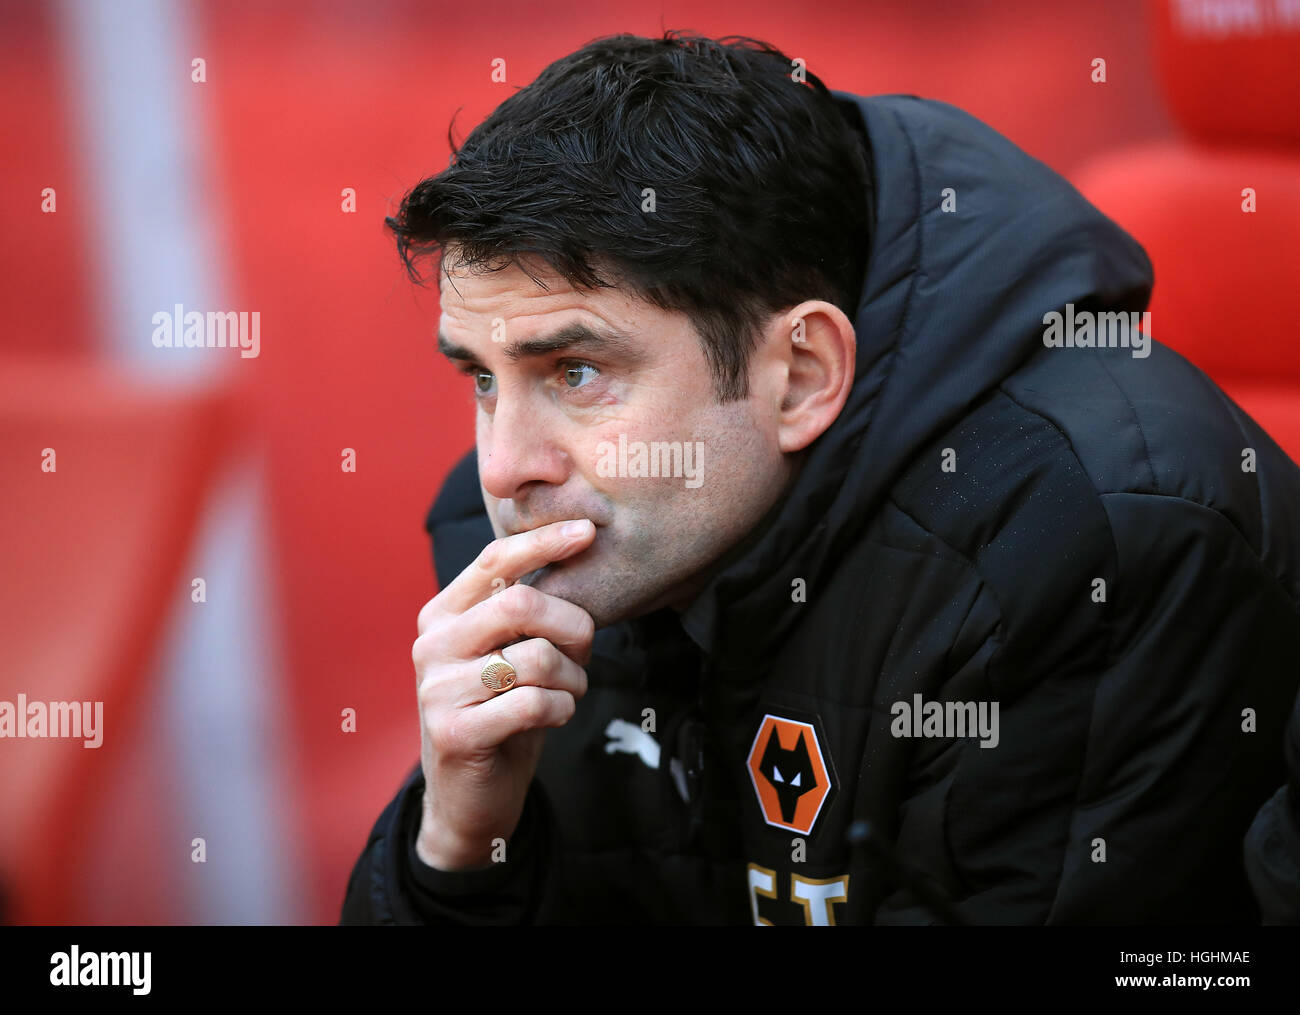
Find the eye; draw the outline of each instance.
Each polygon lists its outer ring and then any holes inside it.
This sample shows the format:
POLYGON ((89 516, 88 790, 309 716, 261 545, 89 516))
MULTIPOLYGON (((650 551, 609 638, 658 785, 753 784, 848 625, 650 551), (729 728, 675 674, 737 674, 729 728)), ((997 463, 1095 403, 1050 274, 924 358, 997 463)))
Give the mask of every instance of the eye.
POLYGON ((495 383, 495 378, 493 374, 480 370, 473 373, 475 388, 477 393, 481 395, 487 395, 491 393, 495 383))
POLYGON ((570 388, 579 388, 583 386, 585 381, 600 373, 595 367, 589 364, 575 362, 565 366, 564 373, 565 384, 570 388))

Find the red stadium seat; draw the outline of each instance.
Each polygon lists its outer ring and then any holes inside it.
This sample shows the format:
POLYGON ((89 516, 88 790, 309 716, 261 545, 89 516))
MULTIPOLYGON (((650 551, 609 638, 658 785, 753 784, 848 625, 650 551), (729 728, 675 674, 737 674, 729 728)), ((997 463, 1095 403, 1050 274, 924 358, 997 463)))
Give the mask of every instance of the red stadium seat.
POLYGON ((1300 234, 1300 35, 1300 13, 1294 24, 1246 19, 1241 4, 1184 3, 1152 2, 1158 65, 1169 106, 1189 139, 1116 151, 1082 168, 1075 181, 1084 194, 1138 239, 1152 258, 1156 281, 1151 305, 1153 337, 1177 349, 1213 377, 1294 459, 1300 459, 1300 355, 1289 310, 1298 280, 1297 239, 1300 234))

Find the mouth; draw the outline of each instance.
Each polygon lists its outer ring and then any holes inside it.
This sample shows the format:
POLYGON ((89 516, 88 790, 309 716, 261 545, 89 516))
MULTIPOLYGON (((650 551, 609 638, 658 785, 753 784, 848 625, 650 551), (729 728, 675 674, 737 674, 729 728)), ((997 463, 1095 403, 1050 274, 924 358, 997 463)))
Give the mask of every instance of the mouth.
POLYGON ((517 584, 529 586, 534 586, 552 570, 552 565, 548 564, 531 572, 518 579, 517 584))
POLYGON ((534 586, 545 577, 557 571, 563 570, 572 561, 579 560, 589 553, 596 546, 594 542, 579 553, 559 561, 550 562, 518 579, 517 584, 534 586))
POLYGON ((513 528, 504 525, 502 526, 507 536, 513 536, 532 531, 560 521, 567 521, 576 518, 588 517, 598 530, 603 525, 588 516, 578 515, 576 516, 562 516, 558 518, 519 528, 513 528))

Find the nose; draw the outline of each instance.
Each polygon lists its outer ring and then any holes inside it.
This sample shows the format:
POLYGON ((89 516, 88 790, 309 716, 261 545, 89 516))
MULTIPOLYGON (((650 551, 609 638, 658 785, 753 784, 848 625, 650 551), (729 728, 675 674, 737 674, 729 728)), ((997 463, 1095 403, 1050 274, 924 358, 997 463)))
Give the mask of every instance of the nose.
POLYGON ((477 430, 478 463, 481 484, 488 495, 501 500, 519 499, 530 483, 563 484, 568 476, 570 458, 558 442, 547 414, 541 407, 529 404, 526 398, 502 391, 490 416, 480 412, 477 430))

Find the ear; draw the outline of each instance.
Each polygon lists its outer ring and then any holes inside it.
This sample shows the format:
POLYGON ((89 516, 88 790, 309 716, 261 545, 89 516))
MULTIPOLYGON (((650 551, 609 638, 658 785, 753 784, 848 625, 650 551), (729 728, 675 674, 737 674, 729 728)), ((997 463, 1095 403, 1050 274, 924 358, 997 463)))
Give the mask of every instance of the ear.
POLYGON ((765 350, 771 364, 785 367, 783 373, 778 373, 772 394, 777 418, 779 447, 783 453, 797 452, 812 444, 838 417, 852 388, 856 361, 856 334, 852 323, 838 307, 824 300, 803 302, 776 317, 765 350))

